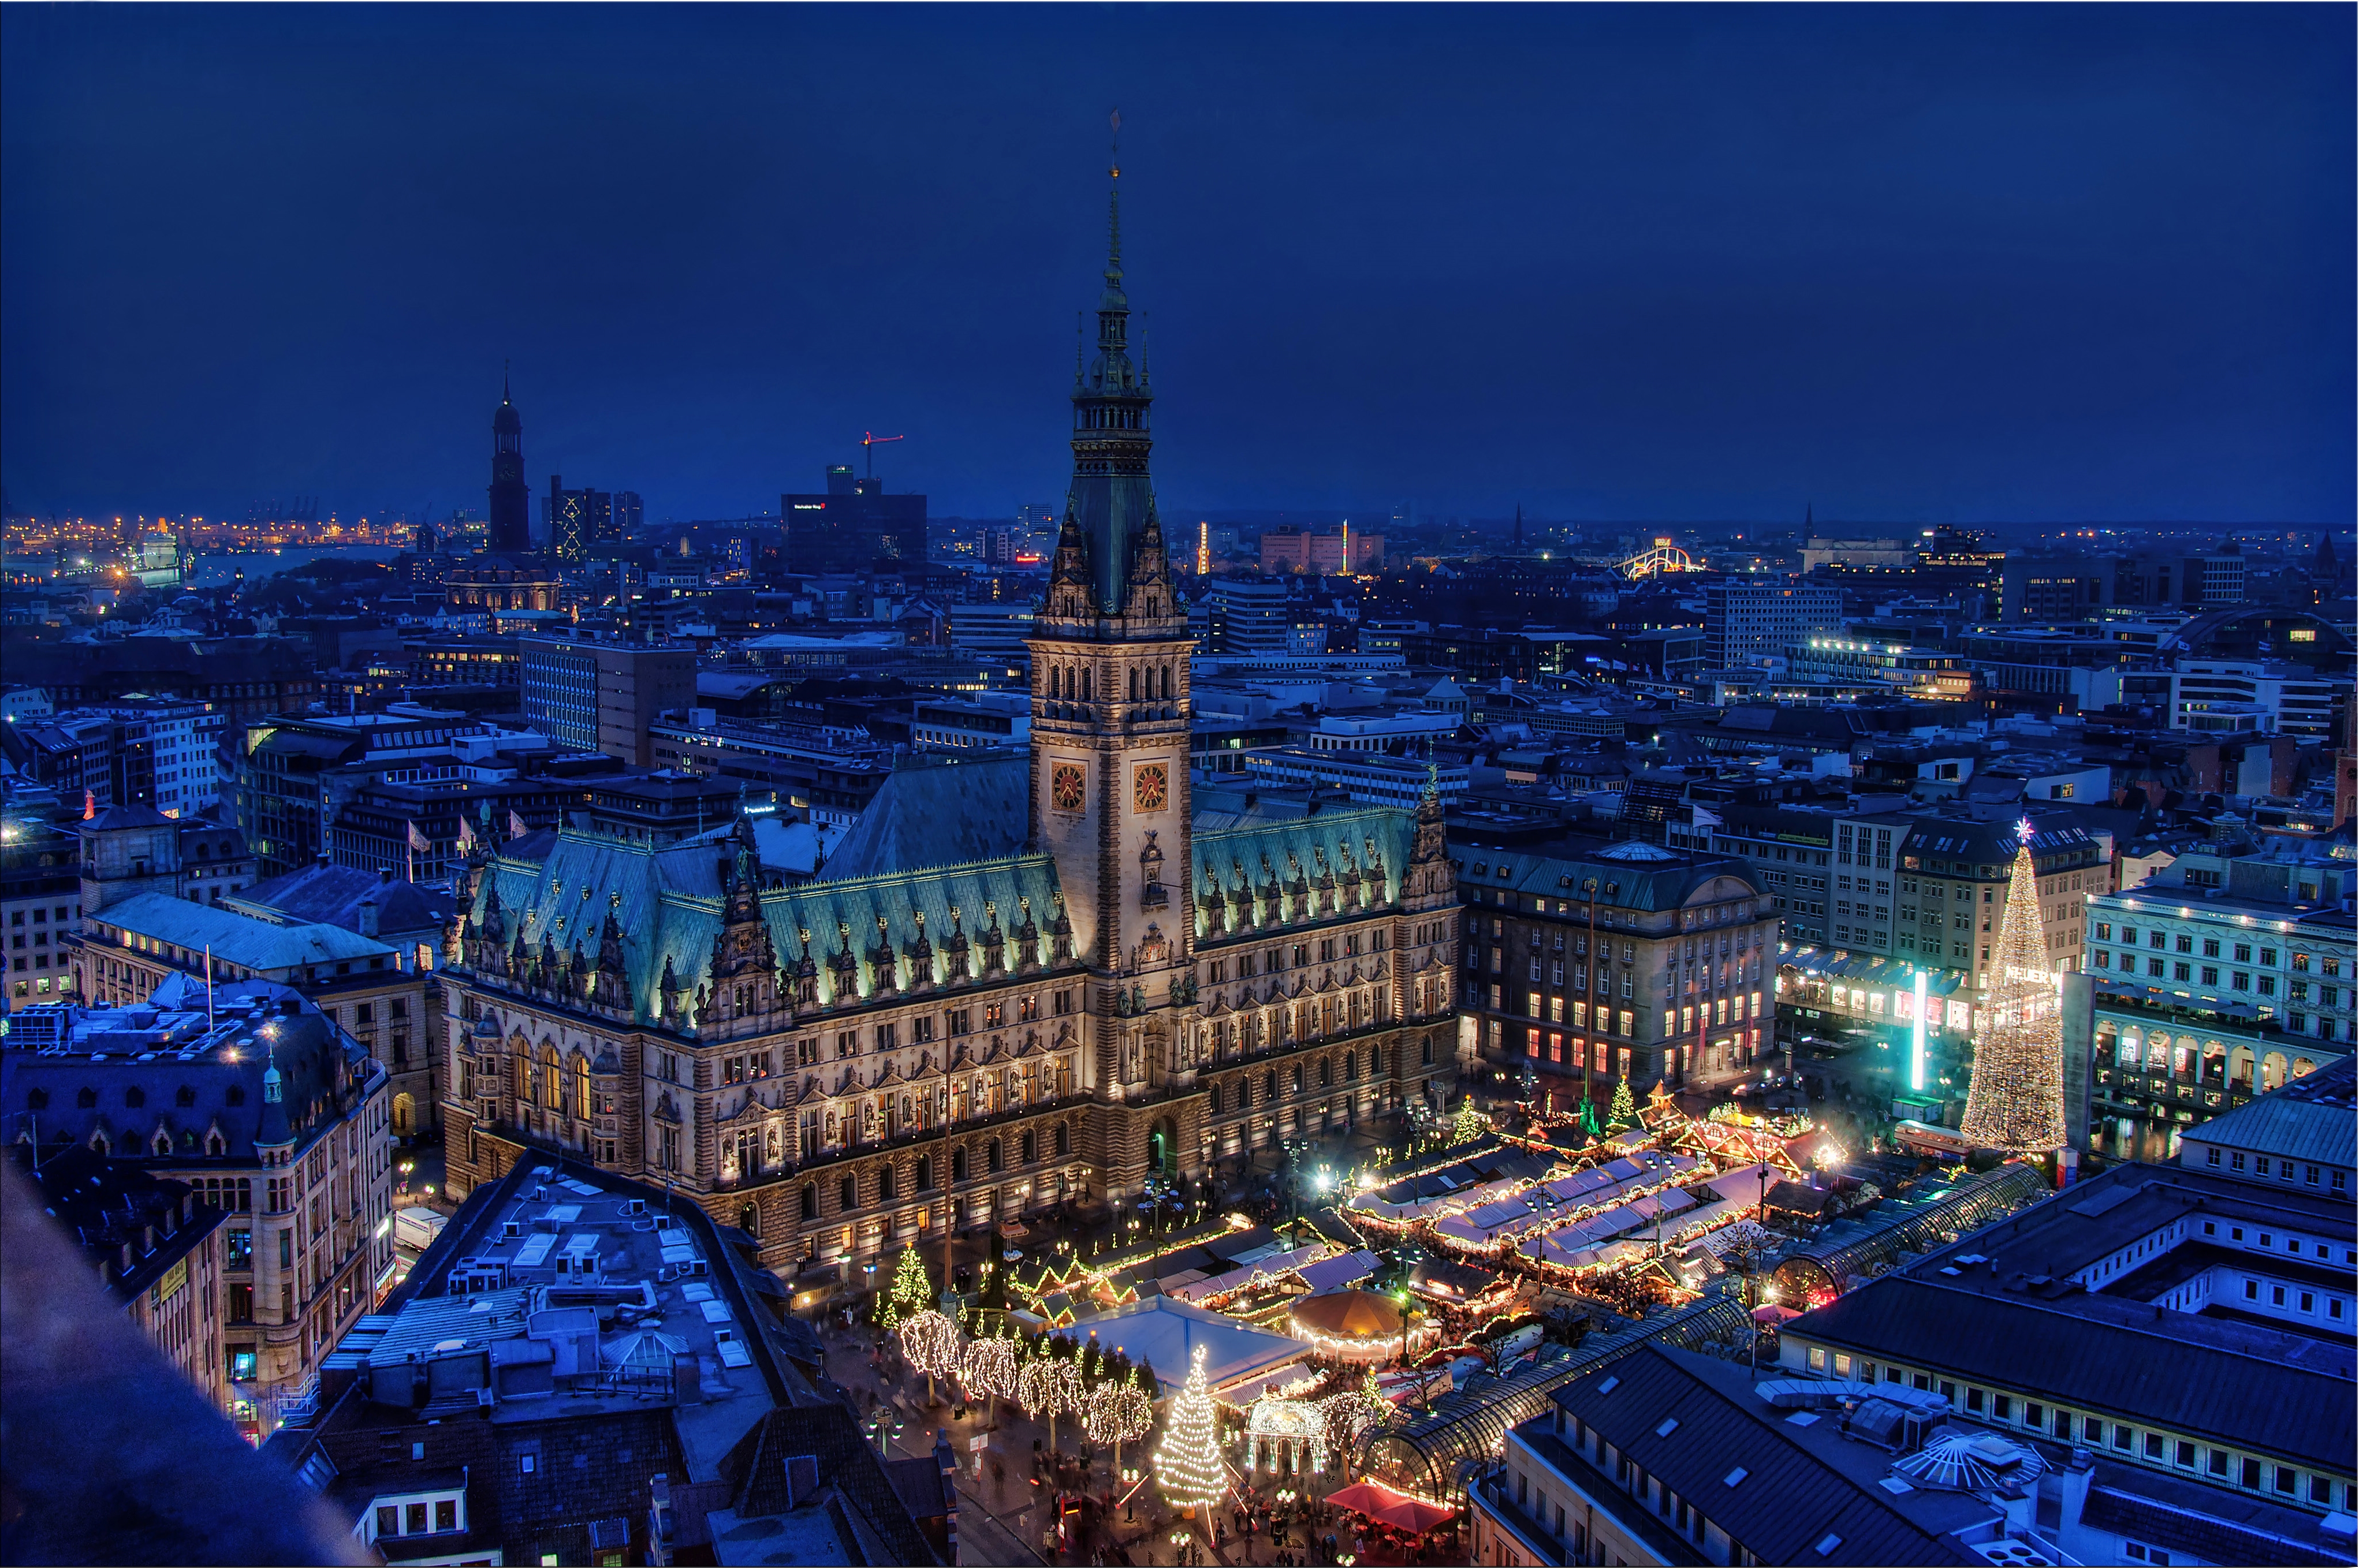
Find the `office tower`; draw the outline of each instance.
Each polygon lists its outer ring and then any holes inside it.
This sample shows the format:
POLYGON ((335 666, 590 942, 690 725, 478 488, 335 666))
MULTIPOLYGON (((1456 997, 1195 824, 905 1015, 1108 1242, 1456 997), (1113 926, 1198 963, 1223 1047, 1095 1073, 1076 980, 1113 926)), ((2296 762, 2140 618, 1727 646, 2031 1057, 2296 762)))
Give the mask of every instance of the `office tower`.
POLYGON ((525 480, 520 443, 521 422, 504 379, 503 396, 494 419, 495 448, 491 483, 488 488, 488 549, 496 552, 522 554, 530 552, 529 492, 525 480))
POLYGON ((1785 657, 1795 644, 1805 643, 1811 633, 1841 630, 1841 589, 1830 587, 1794 587, 1729 580, 1706 587, 1706 663, 1708 669, 1726 669, 1760 664, 1772 657, 1785 657))
POLYGON ((565 490, 561 484, 561 476, 551 474, 549 492, 543 503, 544 521, 552 551, 560 561, 577 565, 586 558, 591 546, 614 541, 613 495, 590 489, 565 490))
POLYGON ((886 494, 879 479, 856 477, 848 464, 829 467, 824 493, 786 493, 780 498, 787 569, 799 573, 857 572, 881 565, 918 565, 925 560, 927 546, 927 498, 921 494, 886 494))
POLYGON ((688 708, 696 697, 696 655, 693 649, 585 642, 557 638, 520 639, 520 697, 527 725, 561 744, 585 752, 598 752, 635 766, 652 767, 650 727, 667 710, 688 708))
POLYGON ((1232 657, 1276 656, 1288 653, 1293 622, 1286 583, 1266 579, 1230 578, 1214 580, 1210 589, 1211 618, 1209 654, 1232 657))
POLYGON ((614 492, 612 498, 612 537, 614 542, 627 542, 643 523, 643 504, 640 493, 629 491, 614 492))

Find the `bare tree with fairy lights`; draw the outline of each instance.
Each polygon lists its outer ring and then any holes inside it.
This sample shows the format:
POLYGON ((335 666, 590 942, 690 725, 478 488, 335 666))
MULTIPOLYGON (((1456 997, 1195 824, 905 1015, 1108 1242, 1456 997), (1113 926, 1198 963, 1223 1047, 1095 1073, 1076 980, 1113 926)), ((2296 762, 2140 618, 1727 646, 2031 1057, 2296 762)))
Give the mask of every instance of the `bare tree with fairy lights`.
POLYGON ((1081 1375, 1071 1360, 1044 1351, 1026 1362, 1016 1377, 1016 1396, 1032 1420, 1048 1422, 1051 1452, 1057 1448, 1057 1420, 1060 1414, 1080 1411, 1083 1389, 1081 1375))
POLYGON ((964 1336, 955 1321, 940 1312, 929 1309, 916 1313, 902 1320, 897 1330, 904 1357, 911 1366, 928 1375, 928 1404, 936 1401, 936 1377, 950 1378, 960 1372, 964 1357, 964 1336))
POLYGON ((1082 1415, 1085 1435, 1093 1443, 1112 1444, 1114 1474, 1119 1477, 1122 1444, 1146 1437, 1153 1424, 1153 1404, 1147 1392, 1137 1385, 1135 1368, 1128 1379, 1110 1379, 1091 1390, 1083 1401, 1082 1415))
POLYGON ((989 1418, 995 1419, 995 1400, 1015 1395, 1018 1370, 1017 1342, 1004 1332, 999 1336, 977 1338, 968 1344, 958 1376, 970 1400, 984 1399, 989 1418))
POLYGON ((2049 963, 2038 901, 2037 872, 2031 851, 2032 825, 2027 818, 2018 825, 2019 842, 2002 921, 1996 977, 1988 1000, 1978 1009, 1973 1061, 1967 1106, 1959 1131, 1973 1145, 2019 1154, 2046 1154, 2066 1142, 2062 1087, 2062 1050, 2060 982, 2049 963))

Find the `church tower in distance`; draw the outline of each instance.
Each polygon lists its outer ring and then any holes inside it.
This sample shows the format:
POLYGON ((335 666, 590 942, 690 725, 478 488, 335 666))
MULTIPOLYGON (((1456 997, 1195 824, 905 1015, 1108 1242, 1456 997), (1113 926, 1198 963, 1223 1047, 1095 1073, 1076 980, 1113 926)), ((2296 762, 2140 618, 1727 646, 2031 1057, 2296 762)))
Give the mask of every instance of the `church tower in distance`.
POLYGON ((527 554, 531 547, 529 526, 529 491, 526 481, 520 447, 521 418, 514 405, 504 375, 503 397, 494 419, 495 448, 491 484, 488 488, 487 547, 495 553, 527 554))

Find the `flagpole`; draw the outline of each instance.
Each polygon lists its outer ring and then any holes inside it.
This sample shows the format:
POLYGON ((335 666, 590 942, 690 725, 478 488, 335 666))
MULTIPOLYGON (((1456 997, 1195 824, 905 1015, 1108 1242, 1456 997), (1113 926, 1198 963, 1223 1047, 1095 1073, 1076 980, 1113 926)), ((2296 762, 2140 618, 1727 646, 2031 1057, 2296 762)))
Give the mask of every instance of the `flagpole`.
POLYGON ((210 1033, 215 1026, 215 1015, 212 963, 209 942, 203 948, 205 982, 207 992, 208 1032, 210 1033))

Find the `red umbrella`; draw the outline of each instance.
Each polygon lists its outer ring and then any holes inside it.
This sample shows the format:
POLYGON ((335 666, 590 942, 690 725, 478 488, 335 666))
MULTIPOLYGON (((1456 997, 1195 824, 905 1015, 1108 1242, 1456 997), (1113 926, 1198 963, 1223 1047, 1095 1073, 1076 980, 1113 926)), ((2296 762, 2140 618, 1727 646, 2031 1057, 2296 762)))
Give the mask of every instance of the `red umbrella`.
POLYGON ((1414 1534, 1421 1534, 1453 1518, 1455 1509, 1409 1496, 1379 1482, 1366 1481, 1339 1490, 1327 1498, 1329 1502, 1414 1534))

